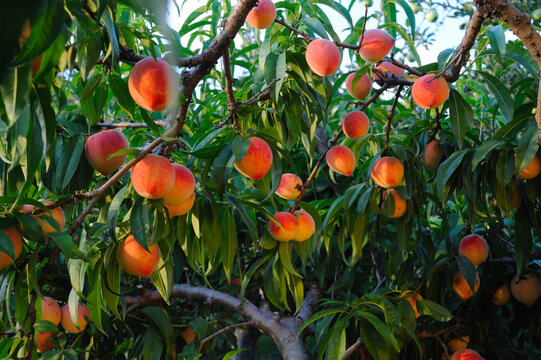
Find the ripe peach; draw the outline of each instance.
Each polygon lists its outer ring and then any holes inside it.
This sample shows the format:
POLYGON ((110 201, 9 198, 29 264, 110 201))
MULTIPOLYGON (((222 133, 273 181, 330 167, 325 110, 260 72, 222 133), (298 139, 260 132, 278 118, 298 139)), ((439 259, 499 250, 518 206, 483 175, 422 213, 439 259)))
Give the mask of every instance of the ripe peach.
POLYGON ((355 157, 353 153, 347 146, 341 145, 336 145, 329 149, 326 155, 326 161, 328 165, 332 170, 336 172, 347 176, 351 176, 353 172, 355 165, 355 157))
POLYGON ((520 172, 519 177, 526 180, 532 179, 536 177, 541 171, 541 162, 538 157, 539 156, 535 155, 530 163, 520 172))
POLYGON ((435 75, 433 74, 428 74, 416 80, 412 87, 411 93, 414 102, 420 107, 426 109, 430 109, 437 108, 445 102, 449 96, 449 87, 445 79, 441 77, 434 79, 435 75))
POLYGON ((339 67, 341 59, 341 55, 337 46, 331 41, 323 39, 316 39, 318 40, 311 41, 307 47, 305 56, 308 64, 312 71, 318 75, 323 76, 327 76, 333 74, 339 67))
POLYGON ((274 21, 276 17, 276 8, 274 4, 271 0, 259 0, 258 5, 253 8, 248 14, 246 18, 246 22, 251 26, 258 29, 264 29, 270 26, 274 21))
MULTIPOLYGON (((36 221, 38 221, 46 239, 48 238, 48 234, 54 232, 63 231, 65 224, 65 219, 63 211, 60 207, 53 208, 55 209, 50 209, 51 213, 46 212, 42 212, 35 216, 36 221), (56 222, 58 224, 59 230, 52 226, 50 223, 43 219, 45 216, 53 218, 56 222)), ((24 205, 21 211, 26 214, 31 214, 34 210, 34 206, 30 205, 24 205)), ((48 201, 43 203, 46 206, 52 205, 54 202, 48 201)))
POLYGON ((256 137, 252 137, 248 139, 250 141, 250 145, 246 154, 243 158, 239 160, 237 159, 234 164, 235 168, 242 174, 254 180, 259 180, 264 177, 271 167, 273 160, 273 154, 268 144, 263 139, 256 137))
POLYGON ((192 195, 186 200, 177 205, 171 205, 173 206, 165 205, 169 212, 169 217, 171 218, 185 214, 193 207, 195 199, 195 195, 193 192, 192 195))
POLYGON ((125 272, 132 275, 145 277, 149 277, 157 267, 160 259, 160 251, 158 245, 154 244, 148 247, 148 251, 143 248, 135 239, 133 235, 129 235, 123 242, 118 249, 117 254, 117 259, 120 265, 125 272))
POLYGON ((87 306, 79 303, 78 305, 77 316, 78 328, 72 320, 68 304, 62 306, 61 311, 62 312, 61 321, 62 327, 67 331, 74 334, 79 333, 85 330, 87 325, 89 321, 91 321, 90 313, 87 306))
MULTIPOLYGON (((387 72, 396 76, 400 77, 404 77, 405 75, 405 69, 404 69, 393 64, 389 62, 382 62, 382 63, 375 67, 375 69, 385 73, 387 72)), ((381 79, 381 77, 376 73, 378 72, 374 72, 376 79, 381 79)))
POLYGON ((271 220, 268 223, 268 229, 271 236, 275 239, 279 241, 289 241, 294 239, 297 233, 298 229, 298 224, 297 220, 294 215, 288 212, 279 212, 274 215, 274 218, 278 221, 280 225, 278 225, 275 221, 271 220))
POLYGON ((534 274, 522 274, 521 279, 520 279, 515 275, 511 282, 511 292, 516 300, 524 304, 528 307, 532 307, 533 305, 541 295, 541 280, 534 274))
POLYGON ((155 199, 162 198, 166 195, 173 189, 175 182, 175 173, 173 165, 166 158, 156 155, 151 154, 146 156, 134 166, 131 171, 131 179, 133 187, 140 196, 150 199, 155 199))
POLYGON ((31 64, 32 68, 32 73, 33 75, 37 74, 41 66, 44 53, 41 53, 40 55, 33 60, 31 64))
POLYGON ((433 140, 427 144, 425 150, 422 163, 428 169, 434 172, 436 171, 440 163, 443 156, 443 147, 437 140, 433 140))
POLYGON ((348 137, 353 139, 365 136, 367 133, 370 125, 369 120, 365 113, 361 111, 352 111, 346 115, 342 123, 342 127, 345 135, 348 137))
POLYGON ((40 353, 48 351, 54 348, 54 346, 50 339, 53 335, 53 332, 39 332, 39 330, 36 334, 37 352, 40 353))
POLYGON ((41 320, 48 321, 56 325, 60 324, 62 314, 60 307, 54 299, 50 297, 42 297, 41 300, 41 320))
POLYGON ((452 352, 455 352, 466 348, 467 347, 470 340, 470 336, 466 335, 461 337, 455 338, 450 340, 447 345, 452 352))
POLYGON ((157 58, 148 57, 139 61, 133 68, 128 81, 129 92, 136 103, 144 109, 155 112, 162 111, 170 107, 176 102, 179 91, 179 86, 178 75, 168 63, 161 59, 157 58))
POLYGON ((409 302, 413 309, 416 318, 420 317, 421 314, 419 312, 417 306, 417 301, 421 300, 423 299, 421 295, 419 294, 415 294, 417 295, 411 295, 406 297, 406 300, 409 302))
POLYGON ((181 337, 185 340, 186 344, 191 344, 194 340, 196 336, 191 327, 190 326, 184 330, 180 333, 181 337))
POLYGON ((355 73, 351 73, 346 79, 346 89, 350 95, 356 98, 356 99, 363 100, 369 95, 372 88, 372 82, 367 73, 362 77, 355 83, 355 87, 353 87, 353 83, 355 78, 355 73))
POLYGON ((388 217, 391 218, 398 218, 404 215, 407 209, 407 201, 403 198, 399 192, 394 189, 388 189, 390 190, 386 190, 383 194, 383 199, 385 200, 389 192, 391 193, 394 199, 394 210, 393 214, 388 217))
POLYGON ((308 212, 301 210, 297 210, 299 211, 295 211, 296 220, 298 225, 297 232, 293 240, 301 242, 308 240, 315 232, 315 223, 312 216, 308 212))
POLYGON ((280 183, 275 193, 279 196, 287 200, 291 200, 297 198, 301 192, 300 188, 303 184, 302 180, 296 175, 291 173, 284 173, 282 175, 280 183))
POLYGON ((513 196, 512 202, 511 205, 512 208, 518 208, 520 207, 522 203, 522 199, 520 187, 519 188, 518 182, 517 182, 513 196))
POLYGON ((506 305, 510 300, 510 289, 508 284, 504 284, 498 288, 494 293, 491 298, 492 303, 496 305, 501 306, 506 305))
POLYGON ((178 164, 173 164, 175 175, 175 180, 173 188, 168 194, 164 196, 164 203, 167 205, 177 205, 188 199, 194 192, 195 188, 195 179, 191 171, 186 167, 182 165, 178 164))
POLYGON ((104 176, 106 176, 117 170, 124 162, 127 156, 128 155, 117 156, 110 158, 109 157, 120 150, 128 148, 129 145, 126 137, 122 132, 111 129, 109 130, 104 130, 90 136, 85 143, 85 151, 86 157, 90 165, 104 176))
POLYGON ((0 230, 7 234, 11 239, 13 243, 15 259, 11 259, 9 255, 0 251, 0 270, 1 270, 8 266, 18 258, 22 250, 22 241, 21 237, 19 233, 16 229, 11 228, 5 229, 0 230))
POLYGON ((366 30, 361 38, 358 53, 364 60, 374 62, 378 61, 382 59, 390 52, 394 45, 395 39, 384 30, 378 29, 372 29, 370 30, 366 30))
POLYGON ((451 356, 451 360, 483 360, 485 359, 479 355, 476 351, 469 349, 463 349, 456 352, 451 356))
POLYGON ((379 159, 375 164, 371 172, 371 176, 375 183, 384 188, 393 188, 397 186, 402 182, 404 175, 404 167, 397 158, 386 156, 379 159))
POLYGON ((466 257, 471 261, 474 266, 476 266, 484 262, 488 256, 489 248, 486 240, 479 235, 475 234, 471 234, 466 236, 465 236, 460 240, 459 247, 459 254, 466 257))
POLYGON ((474 286, 474 290, 473 292, 466 280, 463 276, 459 270, 457 270, 454 276, 453 281, 453 289, 460 298, 465 301, 471 297, 475 293, 478 291, 480 284, 480 280, 478 272, 476 272, 476 278, 474 286))

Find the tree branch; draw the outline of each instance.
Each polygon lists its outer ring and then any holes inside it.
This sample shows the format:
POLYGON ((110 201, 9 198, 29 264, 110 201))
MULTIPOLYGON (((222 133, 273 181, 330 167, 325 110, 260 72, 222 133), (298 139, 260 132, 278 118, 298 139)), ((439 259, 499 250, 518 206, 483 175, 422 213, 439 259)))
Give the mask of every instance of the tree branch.
MULTIPOLYGON (((110 129, 121 128, 146 128, 149 126, 145 123, 132 123, 128 122, 110 123, 105 123, 101 122, 96 124, 98 126, 110 129)), ((164 121, 158 120, 154 122, 157 126, 164 127, 167 125, 164 121)))
MULTIPOLYGON (((285 22, 284 20, 276 18, 275 22, 285 27, 304 38, 305 41, 309 43, 310 42, 316 40, 315 38, 311 37, 308 33, 301 31, 290 25, 285 22)), ((340 42, 334 41, 332 42, 339 47, 345 48, 358 51, 359 46, 352 45, 340 42)))
POLYGON ((222 58, 223 60, 223 68, 226 86, 225 91, 227 98, 229 109, 230 114, 227 118, 233 120, 233 124, 237 129, 239 134, 242 134, 242 130, 238 121, 237 112, 237 107, 238 105, 234 95, 233 84, 234 80, 232 75, 232 71, 230 55, 229 48, 226 49, 222 58))
POLYGON ((199 351, 200 353, 205 343, 209 341, 213 338, 225 332, 227 332, 236 328, 241 327, 245 327, 254 326, 254 323, 250 321, 247 322, 239 323, 228 326, 210 335, 204 339, 200 342, 199 351))
POLYGON ((342 360, 348 359, 350 357, 361 347, 362 343, 361 338, 358 338, 357 341, 346 350, 342 358, 342 360))

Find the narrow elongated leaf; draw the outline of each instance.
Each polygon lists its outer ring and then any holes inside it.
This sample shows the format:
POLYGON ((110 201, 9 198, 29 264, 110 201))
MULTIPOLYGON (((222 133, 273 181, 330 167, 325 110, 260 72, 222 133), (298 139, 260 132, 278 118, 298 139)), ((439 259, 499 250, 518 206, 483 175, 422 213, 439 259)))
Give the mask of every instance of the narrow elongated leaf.
POLYGON ((485 80, 490 90, 496 98, 500 107, 500 110, 508 122, 513 120, 514 108, 514 100, 509 91, 506 87, 500 80, 488 73, 480 71, 479 72, 485 80))
POLYGON ((455 90, 451 89, 448 101, 449 105, 451 127, 454 135, 461 149, 463 146, 464 140, 466 133, 467 127, 473 124, 473 111, 470 106, 462 97, 462 95, 455 90))

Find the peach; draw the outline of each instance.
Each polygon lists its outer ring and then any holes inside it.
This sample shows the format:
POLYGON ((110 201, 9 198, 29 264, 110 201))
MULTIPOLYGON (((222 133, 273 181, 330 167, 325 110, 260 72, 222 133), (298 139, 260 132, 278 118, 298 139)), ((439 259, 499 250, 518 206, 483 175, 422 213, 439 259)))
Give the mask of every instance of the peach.
POLYGON ((375 164, 371 172, 371 176, 375 183, 384 188, 393 188, 397 186, 402 182, 404 175, 404 167, 397 158, 386 156, 379 159, 375 164))
POLYGON ((384 30, 378 29, 372 29, 370 30, 366 30, 361 38, 358 53, 364 60, 374 62, 378 61, 382 59, 390 52, 394 45, 395 39, 384 30))
POLYGON ((534 274, 522 274, 520 279, 515 275, 511 282, 511 292, 514 298, 518 301, 524 304, 528 307, 532 307, 541 295, 541 280, 534 274))
POLYGON ((388 189, 390 190, 386 190, 383 194, 383 199, 385 200, 389 192, 391 193, 394 199, 394 211, 392 215, 388 216, 390 218, 398 218, 404 215, 407 209, 407 201, 403 198, 399 192, 394 189, 388 189))
POLYGON ((191 171, 186 167, 182 165, 178 164, 173 164, 175 175, 175 180, 173 188, 168 194, 164 196, 164 203, 167 205, 177 205, 183 202, 189 198, 194 193, 195 187, 195 179, 191 171))
POLYGON ((301 192, 300 188, 303 184, 302 180, 296 175, 291 173, 282 174, 280 183, 275 193, 279 196, 287 200, 291 200, 297 198, 301 192))
POLYGON ((62 306, 61 311, 62 312, 61 321, 62 327, 67 331, 74 334, 79 333, 85 330, 87 325, 89 321, 91 321, 90 313, 87 306, 79 303, 77 313, 77 320, 78 326, 75 325, 72 319, 69 308, 68 304, 62 306))
MULTIPOLYGON (((60 207, 53 208, 55 209, 50 209, 51 213, 45 212, 41 212, 35 216, 35 220, 38 221, 46 239, 48 238, 48 234, 54 232, 63 231, 65 224, 65 219, 63 211, 60 207), (58 225, 58 230, 54 227, 47 221, 42 218, 46 216, 51 217, 55 220, 58 225)), ((21 211, 26 214, 29 214, 33 212, 35 208, 31 205, 24 205, 21 211)), ((45 206, 49 206, 53 204, 50 200, 43 203, 45 206)))
POLYGON ((118 249, 117 254, 117 259, 120 265, 125 272, 132 275, 145 277, 149 277, 157 267, 160 259, 160 251, 158 245, 154 244, 148 247, 148 251, 143 248, 135 239, 133 235, 129 235, 123 242, 118 249))
POLYGON ((166 158, 156 155, 151 154, 146 156, 133 166, 131 173, 131 179, 133 187, 140 196, 150 199, 155 199, 162 198, 172 190, 175 184, 175 173, 173 165, 166 158))
POLYGON ((513 192, 513 197, 511 205, 512 208, 518 208, 520 207, 522 203, 522 199, 520 187, 519 188, 518 182, 516 183, 514 194, 513 192))
POLYGON ((323 39, 316 39, 318 40, 311 41, 307 47, 305 56, 308 64, 312 71, 318 75, 323 76, 327 76, 333 74, 339 67, 341 59, 341 55, 337 46, 331 41, 323 39))
POLYGON ((165 205, 169 212, 169 217, 171 218, 185 214, 193 207, 195 199, 195 195, 193 192, 192 194, 188 199, 177 205, 169 206, 170 205, 165 205))
POLYGON ((426 109, 430 109, 437 108, 445 102, 449 96, 449 87, 445 79, 441 77, 434 79, 435 75, 433 74, 428 74, 416 80, 412 87, 411 92, 413 101, 420 107, 426 109))
POLYGON ((506 305, 510 300, 510 289, 508 284, 504 284, 498 288, 494 293, 491 298, 492 303, 496 305, 501 306, 506 305))
POLYGON ((336 145, 329 149, 326 154, 326 161, 329 167, 334 171, 340 174, 347 176, 351 176, 353 172, 355 165, 355 157, 353 153, 347 146, 341 145, 336 145))
POLYGON ((40 55, 33 60, 31 64, 32 70, 32 74, 34 75, 38 73, 41 66, 44 53, 41 53, 40 55))
POLYGON ((60 307, 56 301, 50 297, 42 297, 41 300, 41 320, 48 321, 56 325, 60 324, 62 314, 60 307))
POLYGON ((40 353, 48 351, 54 348, 54 346, 50 339, 53 335, 53 332, 37 332, 36 334, 37 352, 40 353))
POLYGON ((463 350, 459 350, 456 352, 451 356, 451 360, 483 360, 485 359, 479 355, 476 351, 469 349, 461 349, 463 350))
POLYGON ((19 36, 19 42, 22 46, 26 42, 31 33, 31 29, 30 24, 28 19, 27 18, 23 24, 20 35, 19 36))
POLYGON ((406 297, 406 300, 409 302, 413 309, 416 318, 420 317, 421 314, 419 312, 417 306, 417 301, 421 300, 423 299, 421 295, 419 294, 415 294, 417 295, 411 295, 406 297))
POLYGON ((367 73, 356 82, 354 88, 353 85, 355 77, 355 73, 351 73, 346 79, 346 89, 349 94, 359 100, 363 100, 369 95, 372 88, 372 82, 367 73))
MULTIPOLYGON (((380 71, 384 73, 389 73, 394 75, 398 77, 404 77, 405 75, 405 69, 404 69, 393 64, 385 61, 376 66, 375 69, 380 71)), ((383 79, 376 73, 378 72, 374 72, 376 79, 383 79)))
POLYGON ((370 125, 369 120, 365 113, 361 111, 352 111, 346 115, 342 123, 343 133, 348 137, 353 139, 358 138, 365 136, 368 132, 369 126, 370 125))
POLYGON ((194 340, 196 336, 191 327, 190 326, 184 330, 180 333, 181 337, 185 340, 186 344, 191 344, 194 340))
POLYGON ((112 130, 104 130, 90 136, 85 143, 85 155, 90 165, 100 173, 105 176, 109 175, 118 169, 124 162, 127 156, 127 155, 116 156, 111 158, 108 158, 118 151, 129 147, 128 141, 125 135, 119 131, 111 129, 112 130))
POLYGON ((240 173, 254 180, 259 180, 264 177, 266 173, 270 170, 273 160, 273 154, 268 144, 263 139, 256 137, 252 137, 247 140, 251 141, 246 154, 242 159, 235 161, 234 166, 240 173))
POLYGON ((277 224, 272 218, 268 223, 268 229, 271 236, 275 239, 279 241, 288 241, 293 240, 296 236, 298 229, 298 224, 297 220, 294 215, 288 212, 279 212, 274 215, 274 217, 279 224, 277 224))
POLYGON ((128 81, 129 91, 134 101, 141 107, 147 110, 155 112, 162 111, 170 107, 176 102, 179 91, 179 86, 178 75, 168 63, 161 59, 157 58, 148 57, 139 61, 133 68, 128 81))
POLYGON ((479 235, 475 234, 470 234, 462 238, 459 243, 459 248, 458 250, 460 255, 464 256, 470 260, 474 266, 476 266, 484 262, 488 256, 489 248, 487 243, 485 239, 479 235))
POLYGON ((299 211, 295 211, 296 220, 298 225, 297 232, 293 240, 300 242, 308 240, 314 234, 315 230, 315 223, 313 218, 308 212, 301 210, 297 210, 299 211))
POLYGON ((531 162, 520 172, 519 177, 519 178, 527 180, 535 178, 541 171, 541 161, 540 161, 538 156, 536 155, 535 154, 531 162))
POLYGON ((451 351, 454 352, 464 349, 468 346, 470 340, 470 336, 466 335, 467 336, 464 336, 452 339, 448 342, 448 346, 451 351))
POLYGON ((258 29, 264 29, 270 26, 274 21, 276 17, 276 8, 274 4, 271 0, 259 0, 258 5, 253 8, 248 14, 246 18, 246 22, 251 26, 258 29))
POLYGON ((0 270, 4 269, 15 261, 19 256, 22 250, 22 241, 21 237, 19 233, 16 229, 11 228, 7 229, 2 229, 2 231, 10 237, 13 243, 15 259, 12 259, 7 253, 0 252, 0 270))
POLYGON ((474 292, 476 293, 478 291, 480 284, 480 280, 479 275, 476 271, 476 278, 474 286, 474 290, 473 292, 466 280, 463 276, 459 270, 457 270, 454 276, 453 281, 453 289, 460 298, 465 301, 466 300, 473 296, 474 292))
POLYGON ((443 147, 437 140, 433 140, 426 145, 422 163, 423 163, 424 167, 434 172, 436 171, 440 163, 443 156, 443 147))

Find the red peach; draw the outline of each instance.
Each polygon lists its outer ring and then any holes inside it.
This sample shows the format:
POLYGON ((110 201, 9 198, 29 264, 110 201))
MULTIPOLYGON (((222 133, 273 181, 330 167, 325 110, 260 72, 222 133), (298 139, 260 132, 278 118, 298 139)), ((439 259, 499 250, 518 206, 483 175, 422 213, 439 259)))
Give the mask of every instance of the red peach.
POLYGON ((246 154, 243 158, 239 160, 237 159, 234 164, 235 168, 242 174, 254 180, 259 180, 264 177, 266 173, 270 170, 273 160, 273 154, 268 144, 263 139, 256 137, 252 137, 248 139, 250 141, 250 145, 246 154))
POLYGON ((378 61, 382 59, 390 52, 394 45, 395 39, 384 30, 378 29, 372 29, 370 30, 366 30, 361 38, 358 53, 364 60, 374 62, 378 61))
POLYGON ((536 177, 541 171, 541 161, 540 161, 538 156, 536 155, 535 154, 531 162, 520 172, 519 177, 526 180, 532 179, 536 177))
POLYGON ((272 220, 268 221, 268 230, 272 237, 278 241, 289 241, 294 239, 297 233, 298 229, 298 223, 296 218, 291 213, 287 212, 279 212, 274 215, 274 217, 279 224, 272 220))
POLYGON ((259 0, 258 5, 253 8, 248 14, 246 18, 246 22, 251 26, 258 29, 264 29, 270 26, 274 21, 276 17, 276 8, 274 4, 271 0, 259 0))
POLYGON ((355 157, 353 153, 347 146, 341 145, 337 145, 330 148, 327 152, 326 157, 326 161, 328 165, 332 170, 336 172, 347 176, 351 176, 353 172, 355 165, 355 157))
POLYGON ((275 193, 279 196, 287 200, 291 200, 297 198, 300 194, 300 188, 303 184, 302 180, 296 175, 291 173, 282 174, 280 183, 275 193))
MULTIPOLYGON (((404 77, 405 75, 405 69, 404 69, 393 64, 385 61, 383 62, 374 68, 384 73, 389 73, 399 77, 404 77)), ((376 73, 378 72, 374 72, 376 79, 381 79, 381 77, 376 73)))
POLYGON ((516 300, 524 304, 528 307, 532 307, 533 305, 541 295, 541 280, 534 274, 522 274, 520 281, 516 274, 511 283, 511 292, 516 300))
POLYGON ((165 205, 169 212, 169 217, 171 218, 185 214, 193 207, 195 199, 195 195, 193 192, 192 194, 188 199, 177 205, 169 206, 170 205, 165 205))
POLYGON ((375 183, 384 188, 393 188, 397 186, 402 182, 404 175, 404 167, 397 158, 386 156, 378 160, 375 164, 371 172, 371 176, 375 183))
POLYGON ((53 332, 41 332, 37 331, 36 336, 37 352, 40 353, 48 351, 53 349, 55 347, 54 346, 50 339, 53 336, 53 332))
POLYGON ((294 212, 297 220, 298 225, 298 229, 296 234, 293 240, 300 242, 306 241, 314 234, 315 230, 315 223, 313 218, 307 211, 299 210, 294 212))
POLYGON ((172 190, 168 194, 164 196, 164 203, 171 206, 180 204, 186 200, 194 193, 195 187, 195 179, 191 171, 186 167, 182 165, 178 164, 173 164, 175 175, 175 182, 172 190))
POLYGON ((433 74, 428 74, 416 80, 412 87, 411 93, 414 102, 420 107, 426 109, 430 109, 437 108, 445 102, 449 96, 449 87, 445 79, 441 77, 434 79, 435 75, 433 74))
POLYGON ((476 278, 474 286, 474 290, 473 292, 466 280, 463 276, 459 270, 457 270, 454 276, 453 281, 453 289, 460 298, 465 301, 466 300, 473 296, 474 292, 476 293, 478 291, 480 284, 480 278, 478 272, 476 272, 476 278))
POLYGON ((434 172, 436 171, 440 163, 443 156, 443 147, 438 141, 434 140, 429 142, 426 146, 422 163, 428 169, 434 172))
POLYGON ((56 325, 60 324, 62 314, 60 307, 54 299, 50 297, 42 297, 41 300, 41 320, 48 321, 56 325))
POLYGON ((356 98, 356 99, 363 100, 369 95, 372 88, 372 82, 367 73, 362 77, 355 83, 355 87, 353 87, 353 83, 355 78, 355 73, 351 73, 346 79, 346 89, 350 95, 356 98))
POLYGON ((323 76, 327 76, 333 74, 339 67, 341 59, 341 55, 337 46, 331 41, 323 39, 316 39, 318 40, 311 41, 307 47, 305 56, 308 64, 312 71, 318 75, 323 76))
POLYGON ((162 198, 166 195, 173 189, 175 182, 175 173, 173 165, 166 158, 156 155, 151 154, 146 156, 134 166, 131 171, 131 179, 133 187, 140 196, 150 199, 157 199, 162 198))
POLYGON ((79 303, 77 313, 77 318, 78 328, 74 323, 71 316, 68 304, 62 306, 61 311, 62 312, 61 321, 62 327, 67 331, 75 334, 85 330, 89 320, 91 321, 90 313, 87 306, 79 303))
POLYGON ((353 111, 346 115, 343 121, 342 126, 345 135, 348 137, 353 139, 362 137, 366 135, 368 131, 370 123, 368 118, 364 112, 360 111, 353 111))
POLYGON ((117 254, 117 259, 120 265, 125 272, 132 275, 145 277, 149 277, 157 267, 160 259, 160 251, 158 245, 154 244, 148 247, 148 251, 143 248, 135 239, 133 235, 129 235, 123 242, 118 249, 117 254))
POLYGON ((459 247, 459 254, 466 257, 471 261, 474 266, 476 266, 484 262, 488 256, 489 248, 487 243, 485 239, 479 235, 475 234, 472 234, 465 236, 460 240, 459 247))
POLYGON ((92 135, 85 141, 85 151, 86 157, 90 165, 104 176, 106 176, 117 170, 124 162, 127 156, 127 155, 116 156, 109 159, 109 157, 119 151, 128 148, 129 145, 126 137, 122 132, 113 129, 109 130, 104 130, 98 133, 92 135))
POLYGON ((394 189, 388 189, 390 190, 386 190, 383 194, 383 199, 385 200, 389 192, 391 193, 394 199, 394 211, 392 215, 388 216, 390 218, 398 218, 404 215, 407 209, 407 202, 402 196, 399 192, 394 189))
POLYGON ((483 360, 485 359, 479 355, 476 351, 469 349, 463 349, 456 352, 451 356, 451 360, 483 360))
POLYGON ((0 251, 0 270, 1 270, 8 266, 18 258, 22 250, 22 241, 21 237, 19 233, 16 229, 11 228, 5 229, 0 230, 7 234, 11 239, 13 243, 15 259, 11 259, 9 255, 0 251))

